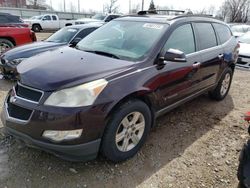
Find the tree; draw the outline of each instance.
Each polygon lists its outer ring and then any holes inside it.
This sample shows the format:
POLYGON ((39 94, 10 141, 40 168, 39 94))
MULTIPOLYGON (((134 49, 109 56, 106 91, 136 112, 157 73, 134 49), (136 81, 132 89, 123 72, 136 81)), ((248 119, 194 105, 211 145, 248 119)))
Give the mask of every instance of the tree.
POLYGON ((46 4, 46 0, 27 0, 28 4, 29 9, 30 8, 37 9, 46 9, 47 5, 46 4))
POLYGON ((152 13, 156 12, 155 4, 154 4, 153 0, 151 0, 150 5, 148 11, 150 12, 154 12, 152 13))
POLYGON ((111 13, 117 13, 119 9, 119 5, 116 5, 118 1, 119 0, 110 0, 110 3, 106 4, 104 9, 105 9, 106 12, 111 13))
POLYGON ((225 1, 222 5, 220 9, 220 15, 218 15, 224 19, 226 19, 227 18, 229 22, 246 22, 248 21, 248 17, 250 5, 250 0, 225 0, 225 1))

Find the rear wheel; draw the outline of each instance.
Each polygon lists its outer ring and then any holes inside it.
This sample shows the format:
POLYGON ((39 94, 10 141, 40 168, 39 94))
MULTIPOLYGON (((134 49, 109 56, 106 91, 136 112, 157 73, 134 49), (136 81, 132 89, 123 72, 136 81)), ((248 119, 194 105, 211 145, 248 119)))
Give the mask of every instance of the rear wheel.
POLYGON ((108 159, 114 162, 120 162, 128 159, 135 155, 143 145, 150 130, 151 124, 151 112, 148 106, 144 102, 137 100, 131 100, 121 105, 112 115, 107 125, 102 141, 101 151, 104 156, 108 159))
POLYGON ((40 27, 42 26, 35 24, 37 25, 33 25, 32 28, 32 30, 35 32, 40 32, 42 28, 40 27))
POLYGON ((14 45, 10 40, 6 39, 0 39, 0 53, 2 53, 14 47, 14 45))
POLYGON ((209 93, 211 98, 219 101, 224 99, 227 95, 229 91, 231 85, 233 74, 232 69, 228 68, 223 74, 217 86, 214 90, 209 93))

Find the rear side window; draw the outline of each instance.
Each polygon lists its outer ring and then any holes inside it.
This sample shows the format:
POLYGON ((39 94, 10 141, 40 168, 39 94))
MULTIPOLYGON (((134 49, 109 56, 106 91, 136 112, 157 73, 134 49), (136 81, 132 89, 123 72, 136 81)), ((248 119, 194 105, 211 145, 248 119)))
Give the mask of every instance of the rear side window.
POLYGON ((52 16, 53 21, 54 20, 57 20, 57 17, 56 16, 52 16))
POLYGON ((223 44, 229 40, 232 36, 232 34, 230 30, 227 26, 221 24, 213 23, 213 25, 216 31, 220 41, 220 44, 223 44))
POLYGON ((98 28, 87 28, 82 30, 76 35, 75 39, 76 38, 82 38, 82 39, 92 32, 98 28))
POLYGON ((190 24, 186 24, 179 27, 173 32, 166 43, 164 47, 164 51, 166 51, 172 48, 173 49, 177 49, 185 53, 185 54, 189 54, 195 52, 195 43, 193 31, 192 27, 190 24))
POLYGON ((0 23, 9 23, 10 22, 8 18, 5 16, 0 16, 0 23))
POLYGON ((211 24, 209 23, 194 23, 195 28, 197 36, 199 37, 199 50, 202 50, 207 49, 212 47, 217 46, 217 41, 215 33, 213 28, 211 24))

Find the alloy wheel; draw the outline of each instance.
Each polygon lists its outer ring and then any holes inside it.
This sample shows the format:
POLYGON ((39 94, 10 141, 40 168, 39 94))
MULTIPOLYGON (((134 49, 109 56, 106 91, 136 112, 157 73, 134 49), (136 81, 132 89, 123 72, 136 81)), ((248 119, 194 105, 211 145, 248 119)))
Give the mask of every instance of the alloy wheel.
POLYGON ((119 151, 126 152, 130 151, 131 150, 135 147, 137 146, 137 145, 140 141, 143 135, 145 128, 145 119, 142 113, 138 112, 133 112, 129 114, 121 121, 121 122, 117 130, 116 135, 116 145, 119 151))

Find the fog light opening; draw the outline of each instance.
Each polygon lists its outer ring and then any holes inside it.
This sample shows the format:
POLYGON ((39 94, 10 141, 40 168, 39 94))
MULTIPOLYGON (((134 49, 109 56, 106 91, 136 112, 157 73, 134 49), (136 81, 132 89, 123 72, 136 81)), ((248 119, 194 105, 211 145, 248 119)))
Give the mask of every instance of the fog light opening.
POLYGON ((82 129, 78 129, 76 130, 69 130, 65 131, 55 130, 48 130, 44 131, 42 136, 47 139, 57 142, 73 140, 79 138, 82 134, 83 129, 82 131, 82 129))

